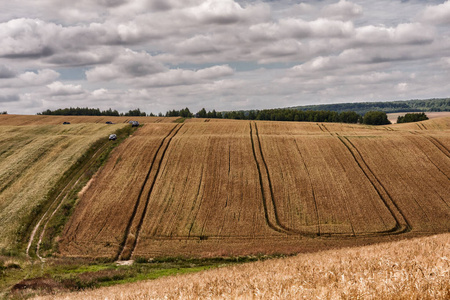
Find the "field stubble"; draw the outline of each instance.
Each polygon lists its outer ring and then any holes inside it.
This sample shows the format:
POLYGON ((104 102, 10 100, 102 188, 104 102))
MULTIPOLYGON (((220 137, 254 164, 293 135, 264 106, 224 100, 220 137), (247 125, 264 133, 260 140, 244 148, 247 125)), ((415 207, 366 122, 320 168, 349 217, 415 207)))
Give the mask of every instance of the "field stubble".
POLYGON ((0 247, 9 250, 15 245, 19 236, 26 233, 26 228, 33 220, 33 213, 45 204, 45 198, 48 192, 64 173, 95 141, 124 126, 123 124, 110 126, 103 124, 78 124, 65 126, 67 125, 0 126, 0 247))
POLYGON ((334 247, 338 245, 354 245, 389 240, 391 234, 430 234, 450 231, 449 186, 449 128, 447 119, 436 119, 415 124, 419 131, 400 125, 374 127, 361 125, 239 121, 227 122, 190 122, 183 124, 147 124, 122 145, 87 189, 66 229, 60 249, 62 254, 70 256, 116 257, 125 249, 125 257, 148 257, 178 255, 197 256, 237 255, 280 252, 289 253, 334 247))

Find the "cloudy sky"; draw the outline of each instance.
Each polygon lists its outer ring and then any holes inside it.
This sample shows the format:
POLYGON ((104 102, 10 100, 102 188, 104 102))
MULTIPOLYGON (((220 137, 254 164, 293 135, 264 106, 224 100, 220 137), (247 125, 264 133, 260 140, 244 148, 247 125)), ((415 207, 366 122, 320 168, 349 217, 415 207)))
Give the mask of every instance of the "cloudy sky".
POLYGON ((450 97, 450 1, 399 0, 387 1, 334 0, 310 1, 282 0, 278 1, 230 0, 31 0, 12 1, 1 0, 0 19, 0 110, 13 114, 34 114, 43 110, 78 106, 105 109, 112 108, 123 112, 136 108, 155 113, 188 107, 195 112, 204 107, 208 110, 260 109, 314 104, 450 97))

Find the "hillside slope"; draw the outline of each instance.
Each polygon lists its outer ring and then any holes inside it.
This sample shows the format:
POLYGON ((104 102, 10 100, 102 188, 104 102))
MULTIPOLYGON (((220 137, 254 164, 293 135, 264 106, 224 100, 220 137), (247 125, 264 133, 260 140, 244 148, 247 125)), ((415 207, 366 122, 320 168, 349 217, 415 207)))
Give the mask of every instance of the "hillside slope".
POLYGON ((298 255, 294 257, 264 261, 206 271, 194 274, 174 276, 160 279, 54 296, 43 297, 35 299, 450 299, 450 234, 438 235, 369 246, 326 251, 298 255))
POLYGON ((108 135, 124 125, 114 125, 79 124, 75 125, 44 125, 22 126, 0 126, 0 248, 8 249, 15 244, 18 234, 25 234, 24 226, 32 221, 35 212, 44 205, 47 193, 70 166, 76 162, 92 143, 108 135))
POLYGON ((120 146, 80 199, 79 203, 62 236, 60 247, 61 254, 68 256, 102 257, 126 259, 130 258, 180 255, 193 256, 242 255, 260 253, 292 253, 335 246, 387 240, 392 235, 432 234, 450 231, 450 134, 449 117, 412 124, 373 127, 360 125, 309 123, 236 121, 230 122, 191 122, 184 124, 147 124, 128 141, 120 146))

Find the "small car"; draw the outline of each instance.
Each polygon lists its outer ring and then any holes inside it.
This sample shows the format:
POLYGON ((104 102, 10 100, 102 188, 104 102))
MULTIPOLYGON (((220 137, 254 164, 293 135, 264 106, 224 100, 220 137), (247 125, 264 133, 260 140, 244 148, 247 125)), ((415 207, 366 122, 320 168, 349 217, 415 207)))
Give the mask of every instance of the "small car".
POLYGON ((110 134, 109 136, 109 140, 116 140, 117 139, 117 135, 115 134, 110 134))
POLYGON ((110 121, 107 121, 106 124, 114 124, 110 121))
POLYGON ((63 122, 63 125, 70 124, 70 122, 65 122, 67 121, 63 122))

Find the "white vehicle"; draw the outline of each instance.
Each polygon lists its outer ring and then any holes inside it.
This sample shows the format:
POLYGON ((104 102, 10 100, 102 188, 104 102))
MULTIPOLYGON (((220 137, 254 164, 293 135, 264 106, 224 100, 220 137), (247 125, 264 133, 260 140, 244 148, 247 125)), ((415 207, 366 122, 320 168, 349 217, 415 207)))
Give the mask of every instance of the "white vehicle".
POLYGON ((109 140, 116 140, 117 139, 117 135, 116 134, 112 134, 109 136, 109 140))

